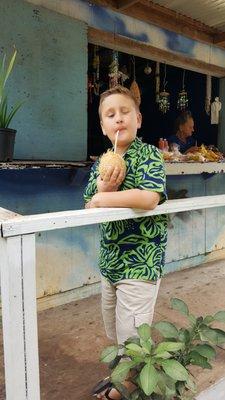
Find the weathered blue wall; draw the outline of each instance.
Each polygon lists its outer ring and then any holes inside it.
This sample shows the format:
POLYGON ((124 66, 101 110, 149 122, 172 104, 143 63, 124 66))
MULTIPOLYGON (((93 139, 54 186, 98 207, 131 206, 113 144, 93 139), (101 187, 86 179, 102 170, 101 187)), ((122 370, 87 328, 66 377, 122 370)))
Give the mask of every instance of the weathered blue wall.
MULTIPOLYGON (((99 281, 98 267, 99 231, 97 224, 91 226, 40 233, 36 235, 37 245, 37 289, 38 297, 65 292, 91 284, 99 281)), ((82 194, 89 174, 88 168, 72 169, 56 169, 48 168, 32 169, 28 168, 23 170, 0 170, 0 203, 1 207, 7 208, 22 214, 31 214, 83 208, 82 194)), ((224 208, 201 210, 170 215, 167 253, 166 254, 166 272, 189 267, 215 258, 224 257, 225 253, 225 217, 224 208)), ((221 194, 225 192, 225 174, 217 174, 213 175, 202 175, 168 176, 168 188, 170 195, 174 198, 221 194)), ((91 293, 93 287, 89 286, 89 291, 86 287, 86 294, 91 293)))
POLYGON ((0 0, 0 24, 1 28, 0 43, 0 54, 6 52, 9 56, 13 51, 13 46, 17 47, 18 53, 15 69, 9 81, 9 96, 10 102, 15 103, 19 100, 25 100, 25 104, 18 113, 11 126, 17 130, 14 158, 25 159, 72 160, 86 160, 87 142, 87 120, 86 116, 87 100, 87 27, 84 23, 43 8, 37 8, 21 0, 0 0))
POLYGON ((149 23, 120 13, 94 4, 90 1, 84 0, 26 0, 36 5, 42 5, 50 9, 53 9, 63 14, 66 14, 85 22, 91 27, 123 36, 155 47, 164 50, 194 59, 219 66, 224 67, 225 57, 225 50, 211 44, 207 44, 176 33, 149 23))

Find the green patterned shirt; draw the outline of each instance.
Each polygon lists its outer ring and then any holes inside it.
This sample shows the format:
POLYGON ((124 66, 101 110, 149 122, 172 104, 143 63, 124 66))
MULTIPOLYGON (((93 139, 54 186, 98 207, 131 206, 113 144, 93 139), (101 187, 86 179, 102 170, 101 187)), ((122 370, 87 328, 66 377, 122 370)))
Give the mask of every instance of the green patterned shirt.
MULTIPOLYGON (((100 224, 101 231, 100 254, 99 264, 101 274, 108 279, 112 284, 124 279, 131 279, 150 280, 155 281, 162 276, 165 259, 165 251, 167 239, 167 215, 155 215, 157 216, 142 217, 133 219, 108 222, 100 224)), ((124 157, 127 168, 127 172, 126 177, 119 189, 120 191, 136 188, 153 191, 160 193, 160 204, 164 202, 167 198, 165 185, 166 181, 164 166, 161 154, 156 147, 143 143, 140 139, 136 138, 131 144, 124 157)), ((92 169, 87 187, 86 187, 84 195, 85 202, 89 201, 97 191, 96 183, 96 179, 98 175, 98 162, 96 162, 92 169)))

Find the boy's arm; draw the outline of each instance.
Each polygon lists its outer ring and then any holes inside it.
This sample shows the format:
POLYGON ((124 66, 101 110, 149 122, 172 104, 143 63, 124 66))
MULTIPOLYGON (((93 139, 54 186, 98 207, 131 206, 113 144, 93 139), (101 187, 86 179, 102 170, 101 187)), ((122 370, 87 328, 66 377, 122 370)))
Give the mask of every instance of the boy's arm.
POLYGON ((160 200, 160 195, 159 193, 147 190, 135 189, 129 189, 124 191, 112 192, 103 192, 95 194, 87 205, 87 208, 106 207, 136 208, 141 209, 150 210, 154 209, 158 204, 160 200))

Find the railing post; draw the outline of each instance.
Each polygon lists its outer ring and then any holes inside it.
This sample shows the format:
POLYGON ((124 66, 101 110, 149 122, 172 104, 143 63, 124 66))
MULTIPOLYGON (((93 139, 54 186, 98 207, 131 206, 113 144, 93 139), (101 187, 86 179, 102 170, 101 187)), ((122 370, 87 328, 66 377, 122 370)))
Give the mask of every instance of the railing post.
POLYGON ((0 246, 1 264, 0 262, 1 280, 2 314, 3 328, 4 361, 5 367, 6 400, 40 400, 39 366, 37 324, 36 295, 35 247, 35 234, 24 235, 6 238, 0 238, 0 246))

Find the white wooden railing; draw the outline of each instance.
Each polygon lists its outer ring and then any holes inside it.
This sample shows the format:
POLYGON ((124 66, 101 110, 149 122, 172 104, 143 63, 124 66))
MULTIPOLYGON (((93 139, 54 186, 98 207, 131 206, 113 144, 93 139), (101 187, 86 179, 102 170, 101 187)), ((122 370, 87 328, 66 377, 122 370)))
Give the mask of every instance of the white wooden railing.
POLYGON ((95 224, 102 222, 120 220, 160 214, 167 214, 214 207, 225 206, 225 195, 217 195, 175 200, 169 200, 152 211, 144 211, 129 209, 109 208, 70 211, 26 216, 19 216, 12 212, 0 208, 0 220, 1 226, 0 249, 1 288, 4 356, 6 400, 40 400, 39 365, 37 323, 35 258, 35 233, 37 232, 95 224))

